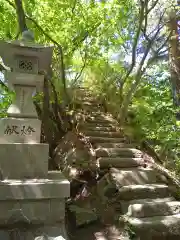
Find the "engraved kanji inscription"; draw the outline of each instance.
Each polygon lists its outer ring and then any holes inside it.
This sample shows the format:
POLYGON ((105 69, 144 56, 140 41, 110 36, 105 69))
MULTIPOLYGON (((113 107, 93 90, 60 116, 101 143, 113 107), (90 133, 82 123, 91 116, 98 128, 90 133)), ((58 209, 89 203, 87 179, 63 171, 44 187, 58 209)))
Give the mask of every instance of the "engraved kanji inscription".
POLYGON ((34 128, 30 126, 26 127, 27 126, 22 126, 21 131, 21 135, 30 135, 35 132, 35 129, 34 128))
POLYGON ((5 130, 4 133, 6 135, 10 135, 14 134, 18 135, 19 134, 18 127, 19 126, 14 125, 10 126, 8 125, 5 130))
POLYGON ((36 132, 34 128, 29 125, 30 126, 27 126, 23 125, 22 127, 15 125, 8 125, 5 130, 4 133, 6 135, 13 135, 11 134, 20 135, 31 135, 31 134, 36 132))

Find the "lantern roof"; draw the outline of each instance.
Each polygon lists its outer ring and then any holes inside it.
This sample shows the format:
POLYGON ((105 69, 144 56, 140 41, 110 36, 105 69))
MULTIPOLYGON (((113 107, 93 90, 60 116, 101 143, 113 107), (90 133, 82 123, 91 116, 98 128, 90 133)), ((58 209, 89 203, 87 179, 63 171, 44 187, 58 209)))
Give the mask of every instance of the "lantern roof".
POLYGON ((28 41, 24 39, 20 40, 10 41, 6 41, 0 40, 0 55, 2 58, 5 65, 11 68, 13 68, 15 63, 14 64, 14 60, 17 56, 21 57, 20 56, 28 58, 36 58, 38 61, 39 72, 43 72, 48 70, 51 64, 52 56, 54 47, 52 45, 48 46, 43 45, 41 44, 37 44, 32 41, 28 41))

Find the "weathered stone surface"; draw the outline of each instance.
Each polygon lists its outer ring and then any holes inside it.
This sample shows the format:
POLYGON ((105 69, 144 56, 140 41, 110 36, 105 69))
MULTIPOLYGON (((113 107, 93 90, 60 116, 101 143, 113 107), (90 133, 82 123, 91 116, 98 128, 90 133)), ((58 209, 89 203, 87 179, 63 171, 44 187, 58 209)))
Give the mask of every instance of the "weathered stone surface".
MULTIPOLYGON (((96 164, 95 155, 93 155, 93 150, 92 152, 91 146, 84 142, 76 132, 72 131, 72 132, 67 133, 63 139, 61 141, 55 150, 54 155, 54 159, 61 169, 62 171, 67 168, 68 165, 69 167, 70 168, 76 168, 76 170, 82 170, 91 168, 91 166, 96 164)), ((69 177, 72 174, 68 173, 69 177)))
POLYGON ((10 240, 10 236, 8 231, 6 230, 7 231, 4 230, 0 230, 0 239, 5 240, 10 240))
POLYGON ((102 126, 98 126, 89 124, 89 126, 87 123, 85 126, 84 124, 84 129, 86 129, 88 131, 96 131, 111 132, 116 132, 117 130, 117 128, 113 126, 108 127, 102 126))
POLYGON ((90 142, 95 143, 125 143, 125 139, 123 138, 116 138, 102 137, 88 136, 87 137, 87 138, 90 142))
POLYGON ((127 200, 140 199, 151 198, 149 199, 155 198, 159 198, 170 197, 171 195, 171 194, 167 185, 165 184, 147 184, 143 185, 134 185, 124 186, 118 189, 119 193, 119 198, 118 196, 119 201, 122 200, 127 200))
POLYGON ((142 157, 142 153, 141 151, 137 149, 125 148, 106 148, 100 147, 95 150, 95 152, 97 157, 109 157, 107 156, 114 157, 120 156, 123 157, 133 157, 135 158, 142 157))
POLYGON ((22 144, 14 143, 12 144, 0 144, 0 154, 1 158, 0 165, 1 175, 2 179, 17 179, 38 178, 47 178, 48 166, 48 156, 49 146, 46 144, 22 144))
MULTIPOLYGON (((119 127, 118 124, 107 120, 103 121, 101 121, 103 120, 99 121, 95 119, 94 120, 90 119, 91 120, 88 120, 84 122, 83 123, 84 128, 86 126, 93 128, 91 127, 104 127, 113 128, 117 128, 119 127)), ((90 113, 90 115, 93 110, 96 111, 97 111, 97 109, 93 109, 89 111, 90 113)))
POLYGON ((12 42, 7 42, 1 41, 0 48, 0 54, 3 59, 4 64, 14 69, 16 72, 20 71, 18 61, 16 60, 19 60, 18 57, 22 60, 29 60, 33 61, 33 65, 32 72, 38 75, 38 71, 43 72, 48 70, 51 63, 53 48, 52 46, 45 46, 38 44, 23 41, 23 45, 19 40, 17 40, 12 42), (18 46, 22 45, 21 46, 21 47, 18 46), (38 60, 38 65, 37 63, 38 60))
POLYGON ((57 170, 53 171, 48 171, 48 179, 55 180, 65 179, 64 178, 64 176, 61 171, 55 171, 57 170))
POLYGON ((0 201, 0 213, 1 211, 0 220, 0 225, 4 225, 20 223, 29 224, 46 224, 55 223, 63 220, 65 216, 65 206, 64 199, 46 199, 42 200, 24 200, 16 201, 18 200, 6 201, 7 202, 0 201))
POLYGON ((44 76, 42 75, 32 74, 28 73, 12 72, 8 72, 7 71, 6 76, 8 80, 8 86, 13 89, 13 84, 23 85, 30 86, 37 86, 35 87, 39 90, 42 90, 44 82, 44 76))
POLYGON ((9 107, 7 111, 7 113, 9 117, 21 118, 38 118, 37 113, 35 107, 33 103, 32 96, 35 90, 35 86, 24 86, 14 85, 14 89, 16 93, 16 97, 13 102, 9 107))
POLYGON ((40 142, 41 126, 41 121, 37 119, 19 118, 20 119, 12 118, 5 118, 0 120, 0 144, 5 143, 30 143, 30 144, 34 143, 38 143, 40 142))
MULTIPOLYGON (((149 237, 146 239, 155 239, 152 237, 159 235, 160 239, 163 239, 163 236, 167 236, 180 235, 180 214, 176 214, 178 215, 164 216, 160 216, 145 218, 140 219, 138 218, 128 218, 128 221, 131 226, 132 226, 134 231, 139 235, 141 235, 149 237)), ((168 238, 170 239, 174 239, 173 236, 172 238, 168 238)))
POLYGON ((50 202, 50 212, 49 217, 51 222, 58 222, 64 219, 65 217, 65 199, 66 198, 62 199, 58 198, 60 199, 51 199, 50 202))
POLYGON ((108 131, 110 132, 98 131, 86 131, 88 130, 82 132, 87 136, 91 136, 104 137, 109 137, 114 138, 112 137, 119 138, 123 137, 122 134, 123 133, 116 132, 112 132, 108 131))
POLYGON ((110 124, 118 124, 116 123, 118 122, 113 119, 109 117, 97 117, 99 116, 95 117, 91 116, 91 117, 86 118, 86 121, 87 123, 96 122, 103 124, 103 123, 107 124, 105 123, 110 124))
POLYGON ((138 147, 134 144, 126 143, 122 142, 124 143, 109 143, 111 142, 107 143, 103 143, 104 142, 100 143, 96 143, 92 145, 96 148, 133 148, 138 147))
POLYGON ((76 205, 72 205, 70 208, 70 212, 71 211, 75 214, 76 218, 76 227, 78 227, 82 225, 87 224, 89 223, 97 220, 97 215, 95 211, 89 207, 84 204, 82 205, 84 206, 80 207, 76 205))
POLYGON ((43 199, 64 198, 69 196, 70 194, 70 185, 69 181, 64 178, 65 179, 55 180, 44 179, 18 180, 8 180, 0 181, 0 200, 22 200, 43 199))
POLYGON ((152 203, 157 203, 168 202, 175 201, 175 198, 173 197, 166 197, 168 198, 164 197, 166 198, 158 198, 150 199, 152 198, 140 199, 136 199, 128 201, 122 201, 120 202, 121 206, 122 215, 123 214, 127 214, 128 210, 128 208, 130 205, 137 204, 152 203))
POLYGON ((161 201, 163 202, 152 202, 140 203, 132 204, 129 206, 127 215, 131 217, 142 218, 147 217, 160 216, 164 216, 171 215, 180 214, 180 202, 175 201, 169 202, 161 201))
POLYGON ((97 159, 98 164, 100 168, 108 168, 112 167, 119 168, 123 168, 136 167, 140 166, 144 164, 144 162, 142 158, 129 158, 113 157, 115 158, 107 157, 101 157, 97 159))
POLYGON ((155 171, 152 169, 144 168, 140 168, 136 169, 136 168, 120 170, 121 169, 111 168, 110 171, 110 175, 109 175, 111 179, 116 185, 119 189, 122 186, 139 184, 141 185, 145 184, 156 183, 161 183, 166 182, 167 184, 167 179, 159 174, 155 171))

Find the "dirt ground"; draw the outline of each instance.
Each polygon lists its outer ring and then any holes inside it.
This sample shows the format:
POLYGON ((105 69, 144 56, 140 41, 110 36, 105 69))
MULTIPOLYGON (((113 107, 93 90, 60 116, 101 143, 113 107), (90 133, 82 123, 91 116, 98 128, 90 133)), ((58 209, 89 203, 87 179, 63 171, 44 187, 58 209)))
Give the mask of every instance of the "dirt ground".
POLYGON ((114 225, 104 225, 99 223, 95 223, 88 226, 80 228, 74 232, 74 234, 70 236, 70 240, 129 240, 129 238, 126 233, 122 230, 118 228, 114 225))

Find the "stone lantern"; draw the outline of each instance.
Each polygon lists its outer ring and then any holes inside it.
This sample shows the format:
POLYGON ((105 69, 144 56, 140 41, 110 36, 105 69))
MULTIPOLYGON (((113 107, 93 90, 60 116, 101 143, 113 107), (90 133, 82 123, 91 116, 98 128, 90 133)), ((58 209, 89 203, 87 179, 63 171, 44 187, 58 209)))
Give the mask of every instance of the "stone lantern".
MULTIPOLYGON (((0 225, 6 228, 16 223, 20 236, 22 233, 21 225, 23 221, 27 226, 27 231, 25 231, 22 239, 36 239, 36 237, 42 237, 39 239, 63 239, 67 237, 64 229, 65 207, 65 198, 69 196, 70 192, 70 184, 60 172, 48 171, 48 159, 49 145, 40 143, 41 125, 41 121, 39 120, 33 103, 32 96, 35 92, 43 90, 44 79, 44 75, 49 71, 52 57, 53 47, 36 44, 25 37, 30 33, 28 31, 23 34, 23 39, 19 41, 14 41, 10 42, 0 41, 0 55, 5 65, 11 69, 4 74, 8 81, 8 85, 15 93, 15 99, 8 109, 7 113, 8 117, 0 120, 0 213, 0 225)), ((9 236, 7 231, 0 232, 0 236, 9 236)), ((11 239, 6 237, 2 239, 11 239)))
POLYGON ((44 74, 49 70, 51 62, 52 54, 53 47, 46 47, 42 45, 27 41, 20 41, 6 42, 0 41, 0 54, 2 58, 5 65, 9 67, 11 71, 6 72, 6 77, 10 88, 15 91, 16 98, 7 111, 8 117, 11 117, 11 119, 6 118, 1 120, 0 135, 0 142, 14 142, 14 141, 23 143, 28 142, 40 142, 40 122, 37 118, 37 114, 34 106, 32 98, 32 94, 37 90, 42 90, 44 81, 44 74))

